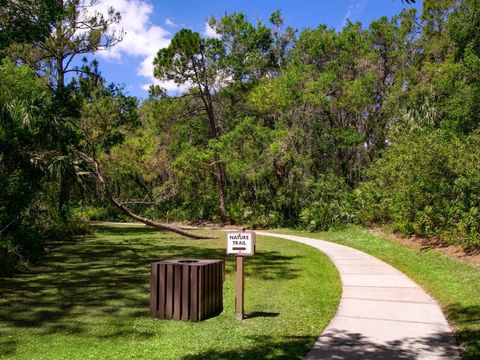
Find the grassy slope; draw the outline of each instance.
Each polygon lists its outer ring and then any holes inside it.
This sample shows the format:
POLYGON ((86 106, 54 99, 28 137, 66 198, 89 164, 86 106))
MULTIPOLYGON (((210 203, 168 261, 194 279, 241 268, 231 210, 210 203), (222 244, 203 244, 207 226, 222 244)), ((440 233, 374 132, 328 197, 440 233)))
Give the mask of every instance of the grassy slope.
POLYGON ((435 299, 441 304, 448 319, 456 329, 457 341, 465 350, 464 358, 469 360, 480 359, 480 269, 432 250, 423 251, 413 249, 360 228, 353 227, 345 229, 327 232, 316 233, 288 230, 278 230, 280 232, 323 239, 353 247, 371 254, 394 266, 403 272, 432 294, 435 299))
POLYGON ((336 310, 341 290, 338 274, 333 265, 322 253, 303 245, 278 239, 259 238, 256 257, 246 259, 246 310, 252 317, 238 324, 234 318, 234 259, 225 257, 224 238, 216 240, 188 240, 174 235, 136 227, 104 227, 75 243, 63 243, 53 250, 43 266, 31 274, 24 274, 12 279, 0 279, 0 358, 17 359, 206 359, 299 358, 306 353, 336 310), (149 265, 152 260, 166 258, 226 258, 226 273, 224 311, 220 316, 198 323, 154 320, 148 316, 149 288, 149 265))

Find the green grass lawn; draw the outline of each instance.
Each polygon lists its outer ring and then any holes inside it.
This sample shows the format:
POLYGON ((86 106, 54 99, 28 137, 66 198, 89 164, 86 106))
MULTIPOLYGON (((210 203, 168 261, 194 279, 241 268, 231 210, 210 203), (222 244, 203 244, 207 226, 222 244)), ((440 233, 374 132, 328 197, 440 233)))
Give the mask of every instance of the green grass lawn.
POLYGON ((433 250, 416 250, 381 236, 375 234, 371 231, 355 227, 345 229, 316 233, 288 230, 280 230, 276 231, 290 234, 322 239, 349 246, 364 251, 381 259, 397 268, 413 279, 433 296, 442 306, 446 316, 455 329, 458 343, 464 350, 463 359, 476 360, 480 359, 480 268, 452 258, 433 250))
POLYGON ((332 263, 321 253, 304 245, 284 240, 259 237, 256 256, 246 259, 245 311, 251 317, 241 322, 235 321, 234 306, 234 258, 225 257, 225 236, 212 240, 190 240, 171 234, 140 227, 97 227, 93 234, 73 242, 58 243, 46 258, 42 267, 34 268, 32 272, 7 279, 0 279, 0 358, 9 359, 233 359, 299 358, 306 353, 336 311, 341 291, 338 274, 332 263), (224 310, 220 316, 198 323, 159 320, 149 317, 149 275, 151 261, 165 258, 226 258, 226 280, 224 286, 224 310))

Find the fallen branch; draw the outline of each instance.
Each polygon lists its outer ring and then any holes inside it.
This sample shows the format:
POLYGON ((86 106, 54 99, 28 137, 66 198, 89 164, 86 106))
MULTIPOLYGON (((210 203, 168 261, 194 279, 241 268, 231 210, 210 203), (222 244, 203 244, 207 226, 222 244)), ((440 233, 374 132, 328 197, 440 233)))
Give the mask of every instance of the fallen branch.
POLYGON ((18 220, 18 216, 15 218, 7 224, 4 228, 0 230, 0 236, 16 221, 18 220))
POLYGON ((100 171, 100 168, 97 160, 81 152, 80 155, 84 160, 93 164, 95 169, 95 176, 96 178, 103 188, 106 194, 113 204, 125 214, 131 218, 135 220, 158 229, 169 231, 191 238, 198 239, 211 239, 216 237, 205 236, 189 232, 173 226, 161 223, 145 218, 134 213, 128 208, 114 197, 110 191, 107 183, 100 171))
POLYGON ((156 206, 160 205, 160 202, 158 201, 151 201, 129 200, 131 201, 127 201, 120 203, 123 205, 147 205, 156 206))

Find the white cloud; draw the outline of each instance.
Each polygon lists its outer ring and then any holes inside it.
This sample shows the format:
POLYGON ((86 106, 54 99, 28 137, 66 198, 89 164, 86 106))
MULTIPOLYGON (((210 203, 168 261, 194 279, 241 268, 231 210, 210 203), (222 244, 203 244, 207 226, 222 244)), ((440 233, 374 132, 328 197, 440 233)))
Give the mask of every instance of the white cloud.
POLYGON ((140 63, 140 65, 137 70, 137 74, 146 77, 153 75, 154 66, 153 63, 156 54, 152 54, 148 56, 140 63))
POLYGON ((120 59, 122 54, 133 56, 147 56, 158 51, 159 48, 168 46, 170 42, 169 38, 171 34, 166 30, 159 26, 152 24, 150 20, 153 10, 153 6, 147 2, 142 0, 117 0, 113 1, 103 0, 99 0, 94 9, 106 14, 110 6, 120 13, 122 17, 120 23, 113 26, 114 30, 121 31, 123 28, 124 34, 123 40, 115 46, 105 51, 99 52, 99 55, 107 58, 120 59))
MULTIPOLYGON (((141 89, 148 90, 149 84, 158 84, 162 86, 173 93, 177 93, 185 90, 185 88, 177 88, 174 83, 168 82, 162 83, 153 77, 153 61, 157 53, 160 48, 168 47, 172 34, 168 31, 160 26, 153 24, 151 18, 154 10, 152 5, 144 0, 99 0, 94 9, 107 15, 109 7, 113 7, 116 11, 120 12, 122 18, 119 24, 115 25, 112 29, 118 32, 124 31, 123 40, 115 46, 109 49, 98 52, 98 55, 109 60, 121 61, 124 55, 143 58, 137 70, 137 74, 148 79, 148 83, 143 85, 141 89)), ((165 24, 171 26, 177 25, 172 20, 167 18, 165 24)))
POLYGON ((344 27, 347 23, 347 20, 355 21, 359 19, 363 14, 365 10, 368 0, 351 0, 346 13, 342 21, 340 28, 344 27))
POLYGON ((179 95, 185 92, 188 88, 187 86, 180 86, 175 83, 172 81, 162 81, 162 82, 156 79, 154 79, 154 81, 150 83, 146 83, 141 86, 142 90, 148 91, 151 85, 159 85, 164 89, 170 94, 175 95, 179 95))
POLYGON ((217 33, 214 28, 210 26, 208 22, 206 22, 204 28, 204 30, 203 35, 207 37, 215 38, 219 38, 222 37, 218 34, 217 33))
POLYGON ((171 27, 178 27, 179 25, 174 22, 173 19, 169 18, 168 17, 165 21, 165 25, 171 27))

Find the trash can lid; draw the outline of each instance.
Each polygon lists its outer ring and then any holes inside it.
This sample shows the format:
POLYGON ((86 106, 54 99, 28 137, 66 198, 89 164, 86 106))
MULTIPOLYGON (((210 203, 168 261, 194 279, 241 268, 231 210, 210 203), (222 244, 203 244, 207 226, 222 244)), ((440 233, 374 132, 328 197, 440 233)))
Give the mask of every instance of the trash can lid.
POLYGON ((155 261, 151 264, 180 265, 198 266, 212 264, 214 263, 223 262, 223 260, 219 259, 167 259, 169 260, 165 260, 155 261))

